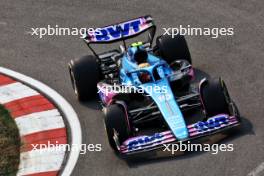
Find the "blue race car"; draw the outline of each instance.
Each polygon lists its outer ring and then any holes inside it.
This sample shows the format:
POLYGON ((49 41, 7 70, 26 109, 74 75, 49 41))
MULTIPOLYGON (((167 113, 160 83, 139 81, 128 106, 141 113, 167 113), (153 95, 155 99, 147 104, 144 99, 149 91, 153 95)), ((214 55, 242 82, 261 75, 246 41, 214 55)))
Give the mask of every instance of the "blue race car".
POLYGON ((88 31, 83 37, 88 46, 94 55, 85 56, 79 59, 73 60, 69 63, 69 67, 70 75, 74 91, 80 101, 89 100, 99 94, 105 117, 105 126, 110 146, 118 153, 126 155, 139 153, 163 148, 165 144, 176 143, 182 141, 186 141, 199 139, 227 131, 240 125, 240 118, 238 110, 235 104, 230 97, 224 82, 221 78, 213 79, 201 79, 198 85, 194 81, 194 71, 192 65, 192 61, 186 41, 183 36, 172 37, 167 35, 158 36, 156 40, 156 46, 152 47, 154 37, 156 28, 151 16, 144 16, 124 22, 96 29, 95 31, 88 31), (91 46, 91 44, 103 44, 116 43, 122 42, 119 49, 112 50, 99 54, 91 46), (127 45, 127 41, 139 36, 144 32, 148 32, 147 42, 134 41, 127 45))

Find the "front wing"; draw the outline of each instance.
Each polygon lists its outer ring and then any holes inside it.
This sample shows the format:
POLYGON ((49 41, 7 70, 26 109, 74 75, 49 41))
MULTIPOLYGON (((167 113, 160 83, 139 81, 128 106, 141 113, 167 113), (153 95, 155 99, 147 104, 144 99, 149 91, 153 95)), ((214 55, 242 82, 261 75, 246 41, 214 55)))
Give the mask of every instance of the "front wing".
MULTIPOLYGON (((164 144, 175 143, 179 142, 180 140, 177 140, 170 130, 162 132, 158 133, 156 133, 153 135, 149 136, 143 135, 145 136, 139 136, 127 139, 119 148, 121 154, 127 154, 125 155, 150 151, 165 147, 164 146, 164 144)), ((226 114, 220 114, 210 118, 206 121, 200 121, 196 123, 187 126, 189 134, 189 137, 186 139, 181 141, 190 141, 195 139, 200 138, 222 132, 237 126, 241 123, 238 116, 230 116, 226 114)))

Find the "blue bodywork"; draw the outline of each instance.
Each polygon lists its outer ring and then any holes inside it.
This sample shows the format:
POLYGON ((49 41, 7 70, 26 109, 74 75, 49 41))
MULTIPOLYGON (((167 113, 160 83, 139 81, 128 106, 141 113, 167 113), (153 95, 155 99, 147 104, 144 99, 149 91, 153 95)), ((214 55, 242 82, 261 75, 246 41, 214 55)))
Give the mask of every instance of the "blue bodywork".
POLYGON ((141 69, 135 60, 134 61, 133 55, 138 48, 136 47, 129 47, 128 50, 121 59, 120 79, 122 85, 133 86, 139 89, 143 89, 145 93, 151 97, 154 100, 163 116, 164 119, 168 125, 174 135, 177 139, 182 140, 188 138, 188 130, 182 113, 175 99, 172 91, 170 85, 170 77, 173 73, 173 71, 165 61, 153 55, 148 52, 147 62, 149 65, 141 69), (148 74, 150 79, 148 82, 141 82, 139 76, 143 73, 148 74), (161 88, 166 86, 166 91, 151 91, 155 89, 150 89, 151 86, 153 88, 157 86, 161 88))

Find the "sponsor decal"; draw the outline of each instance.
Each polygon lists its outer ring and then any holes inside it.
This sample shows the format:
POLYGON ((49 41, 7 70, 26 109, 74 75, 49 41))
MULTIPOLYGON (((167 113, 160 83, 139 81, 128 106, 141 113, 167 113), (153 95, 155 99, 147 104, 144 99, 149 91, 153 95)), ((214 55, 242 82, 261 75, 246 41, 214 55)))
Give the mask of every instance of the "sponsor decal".
POLYGON ((146 145, 154 142, 157 141, 157 142, 164 137, 164 135, 160 133, 155 133, 154 135, 150 136, 144 136, 137 138, 133 140, 130 140, 127 145, 127 149, 130 150, 136 149, 143 145, 146 145))
POLYGON ((228 124, 229 120, 228 121, 228 116, 226 115, 222 115, 220 116, 216 116, 218 117, 211 118, 206 121, 202 121, 198 122, 193 126, 200 132, 203 132, 217 128, 221 126, 221 124, 228 124))
POLYGON ((152 26, 153 26, 152 19, 151 17, 143 17, 125 22, 118 24, 105 27, 101 28, 97 28, 95 31, 87 31, 88 35, 84 38, 89 42, 89 41, 98 42, 104 42, 117 40, 122 38, 137 34, 146 29, 152 26))
POLYGON ((174 97, 170 94, 165 94, 158 96, 158 100, 161 102, 166 101, 164 100, 168 101, 172 99, 174 97))
POLYGON ((106 28, 98 29, 97 29, 95 34, 96 40, 101 41, 107 41, 111 39, 112 38, 117 39, 115 38, 119 38, 122 36, 127 36, 131 33, 133 32, 136 33, 139 31, 139 26, 142 20, 138 19, 137 20, 129 22, 116 26, 110 26, 106 28))

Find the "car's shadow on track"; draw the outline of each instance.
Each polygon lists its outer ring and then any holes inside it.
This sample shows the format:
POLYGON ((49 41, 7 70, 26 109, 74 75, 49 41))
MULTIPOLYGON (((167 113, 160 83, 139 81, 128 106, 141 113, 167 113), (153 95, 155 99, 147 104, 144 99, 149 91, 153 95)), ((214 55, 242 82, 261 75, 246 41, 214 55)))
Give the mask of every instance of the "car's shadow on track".
MULTIPOLYGON (((128 166, 132 168, 142 166, 140 165, 144 165, 151 164, 161 162, 166 162, 172 160, 182 160, 199 156, 200 155, 207 153, 203 151, 193 151, 191 152, 181 153, 178 155, 172 155, 171 152, 165 152, 163 156, 158 156, 154 155, 150 156, 144 156, 144 154, 143 153, 141 157, 137 157, 133 158, 134 157, 126 158, 125 160, 128 166)), ((232 141, 242 136, 250 134, 253 135, 255 134, 254 131, 252 124, 249 120, 243 117, 241 117, 241 124, 240 128, 233 131, 231 132, 235 132, 217 142, 215 143, 222 144, 232 144, 232 141)), ((210 153, 212 152, 211 150, 210 153)))
POLYGON ((90 109, 97 110, 101 110, 102 108, 99 101, 99 97, 95 97, 95 98, 89 101, 85 102, 80 102, 80 104, 90 109))

